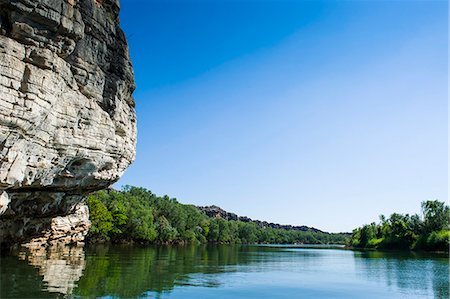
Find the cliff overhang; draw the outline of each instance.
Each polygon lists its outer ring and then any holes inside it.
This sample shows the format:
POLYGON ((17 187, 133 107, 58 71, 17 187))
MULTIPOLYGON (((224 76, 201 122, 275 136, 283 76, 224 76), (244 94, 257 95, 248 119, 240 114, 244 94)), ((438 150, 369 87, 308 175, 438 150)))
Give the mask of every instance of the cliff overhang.
POLYGON ((136 127, 135 103, 132 96, 135 86, 132 66, 125 36, 119 26, 119 1, 114 0, 0 0, 0 235, 2 244, 48 244, 57 242, 74 243, 83 241, 89 227, 88 210, 83 201, 88 193, 107 187, 118 180, 135 157, 136 127))

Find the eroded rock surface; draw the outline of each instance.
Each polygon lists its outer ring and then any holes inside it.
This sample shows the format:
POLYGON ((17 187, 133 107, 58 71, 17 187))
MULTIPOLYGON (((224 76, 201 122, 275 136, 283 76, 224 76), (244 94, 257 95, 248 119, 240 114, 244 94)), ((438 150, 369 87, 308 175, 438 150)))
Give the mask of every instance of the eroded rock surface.
POLYGON ((132 68, 125 36, 118 25, 119 0, 0 0, 0 230, 2 243, 35 242, 78 242, 83 240, 89 226, 88 212, 82 201, 88 193, 108 186, 119 179, 127 167, 135 159, 136 123, 132 94, 135 87, 132 68))

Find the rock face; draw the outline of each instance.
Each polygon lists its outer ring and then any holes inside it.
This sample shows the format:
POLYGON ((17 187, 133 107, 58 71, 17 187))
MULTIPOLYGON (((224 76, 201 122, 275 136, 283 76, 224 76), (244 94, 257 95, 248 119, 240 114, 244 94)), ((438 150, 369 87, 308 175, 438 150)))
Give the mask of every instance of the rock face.
POLYGON ((228 212, 217 206, 213 205, 211 206, 197 206, 198 209, 204 213, 209 217, 214 218, 221 218, 226 220, 230 220, 246 222, 254 223, 258 226, 263 228, 268 227, 275 229, 293 230, 302 231, 308 231, 325 233, 320 230, 313 227, 303 226, 299 226, 285 225, 263 221, 258 220, 254 220, 246 216, 239 216, 236 214, 228 212))
POLYGON ((132 95, 135 87, 127 43, 118 21, 119 0, 0 0, 0 231, 2 244, 34 241, 42 243, 82 241, 89 227, 88 210, 83 201, 88 193, 108 186, 118 180, 135 157, 136 129, 136 120, 132 95))

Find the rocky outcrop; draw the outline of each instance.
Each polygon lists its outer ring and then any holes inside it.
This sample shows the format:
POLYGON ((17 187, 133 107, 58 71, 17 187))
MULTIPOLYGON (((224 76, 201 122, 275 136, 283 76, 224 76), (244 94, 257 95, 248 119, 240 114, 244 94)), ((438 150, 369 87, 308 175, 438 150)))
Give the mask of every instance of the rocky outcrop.
POLYGON ((81 242, 89 227, 88 211, 82 202, 88 193, 108 186, 118 180, 135 157, 136 123, 132 94, 135 87, 127 43, 118 21, 119 0, 0 0, 0 230, 2 243, 33 242, 81 242))
POLYGON ((236 214, 228 212, 217 206, 213 205, 211 206, 198 206, 197 208, 204 213, 209 217, 214 218, 221 218, 226 220, 230 220, 255 223, 258 226, 263 228, 268 227, 275 229, 293 230, 304 231, 318 232, 325 233, 318 229, 313 227, 303 226, 283 225, 275 223, 268 222, 266 221, 254 220, 248 217, 244 216, 239 216, 236 214))

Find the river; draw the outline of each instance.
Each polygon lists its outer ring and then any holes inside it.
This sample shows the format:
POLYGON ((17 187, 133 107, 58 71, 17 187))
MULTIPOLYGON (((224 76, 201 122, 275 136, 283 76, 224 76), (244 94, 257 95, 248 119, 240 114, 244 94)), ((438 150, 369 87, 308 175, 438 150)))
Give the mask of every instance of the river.
POLYGON ((141 247, 137 246, 115 246, 97 245, 84 248, 43 249, 2 254, 0 267, 1 271, 0 290, 1 298, 77 298, 81 297, 122 298, 259 298, 390 298, 449 298, 449 255, 437 254, 364 251, 353 251, 340 248, 326 248, 287 246, 219 245, 141 247))

